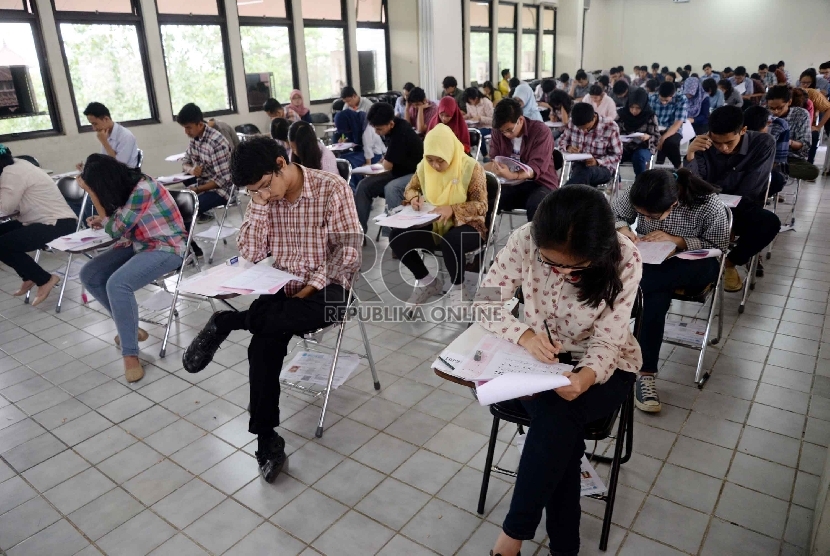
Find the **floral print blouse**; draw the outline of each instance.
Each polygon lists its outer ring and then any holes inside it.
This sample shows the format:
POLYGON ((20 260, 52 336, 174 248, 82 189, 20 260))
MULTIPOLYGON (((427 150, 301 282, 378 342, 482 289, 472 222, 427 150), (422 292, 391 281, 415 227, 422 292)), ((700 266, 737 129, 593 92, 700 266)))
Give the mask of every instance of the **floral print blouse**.
POLYGON ((628 238, 618 233, 622 254, 619 270, 623 287, 611 309, 604 300, 595 309, 577 300, 578 290, 568 277, 549 268, 538 260, 538 250, 532 238, 531 222, 512 232, 504 249, 499 252, 480 289, 474 307, 494 310, 513 297, 517 287, 521 285, 524 298, 524 317, 522 321, 503 310, 504 320, 486 319, 493 311, 481 310, 479 324, 489 331, 515 344, 529 327, 537 333, 545 333, 544 320, 548 322, 552 335, 562 343, 564 351, 582 355, 576 367, 589 367, 595 371, 597 384, 605 383, 617 369, 637 373, 642 365, 641 350, 631 331, 630 318, 642 274, 642 263, 638 250, 628 238))

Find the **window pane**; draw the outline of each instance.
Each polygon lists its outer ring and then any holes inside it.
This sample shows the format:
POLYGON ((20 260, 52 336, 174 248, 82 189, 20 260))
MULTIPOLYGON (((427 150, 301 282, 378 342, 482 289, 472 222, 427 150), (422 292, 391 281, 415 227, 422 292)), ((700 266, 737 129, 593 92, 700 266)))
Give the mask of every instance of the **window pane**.
POLYGON ((337 28, 307 28, 305 30, 305 43, 311 100, 319 100, 331 98, 339 98, 340 89, 347 84, 346 59, 344 44, 344 30, 337 28))
POLYGON ((524 30, 537 30, 538 9, 534 7, 524 7, 522 14, 522 26, 524 30))
POLYGON ((360 68, 361 93, 366 94, 373 92, 384 92, 390 89, 387 80, 386 37, 386 31, 382 29, 376 29, 356 28, 356 39, 360 68))
POLYGON ((242 17, 248 16, 251 17, 272 17, 283 18, 287 17, 285 0, 237 0, 238 15, 242 17))
MULTIPOLYGON (((53 129, 53 125, 49 116, 46 96, 34 39, 31 23, 0 23, 0 35, 5 43, 0 45, 0 66, 22 65, 26 67, 30 83, 30 90, 33 104, 32 108, 35 115, 23 116, 0 119, 0 135, 53 129)), ((12 103, 0 93, 0 110, 12 103)), ((15 106, 20 98, 14 101, 15 106)), ((0 84, 0 91, 4 88, 0 84)))
POLYGON ((23 10, 23 0, 0 0, 0 9, 15 10, 23 10))
POLYGON ((553 69, 554 67, 554 35, 547 34, 542 36, 542 62, 541 75, 546 77, 554 75, 553 69))
POLYGON ((515 22, 516 20, 516 5, 508 4, 499 4, 498 9, 498 24, 499 28, 512 29, 516 28, 515 22))
POLYGON ((343 19, 342 12, 342 5, 341 0, 302 0, 302 14, 304 19, 331 20, 335 20, 339 21, 343 19))
POLYGON ((520 75, 518 76, 522 79, 527 80, 536 79, 536 44, 537 34, 523 34, 522 39, 520 75))
POLYGON ((515 76, 515 34, 501 33, 498 37, 498 65, 499 75, 503 69, 510 69, 515 76))
POLYGON ((262 104, 271 96, 284 103, 288 103, 290 91, 294 88, 288 27, 274 27, 242 26, 240 30, 249 108, 253 110, 262 110, 262 104), (266 84, 268 91, 264 91, 258 82, 266 84))
POLYGON ((555 10, 551 9, 544 9, 543 22, 543 26, 544 30, 551 31, 555 31, 555 10))
POLYGON ((218 8, 218 4, 216 0, 157 0, 158 13, 163 14, 183 14, 206 15, 219 15, 218 8))
POLYGON ((181 107, 190 102, 196 103, 204 112, 230 109, 222 36, 219 25, 161 25, 161 30, 167 74, 173 111, 177 113, 181 107))
POLYGON ((490 4, 483 2, 470 2, 470 23, 471 27, 490 27, 490 4))
POLYGON ((489 79, 490 71, 490 33, 482 32, 473 32, 470 36, 470 71, 471 79, 480 85, 489 79))
POLYGON ((384 22, 382 11, 382 0, 356 0, 357 14, 356 20, 359 22, 384 22))
POLYGON ((55 0, 55 7, 56 11, 74 11, 95 12, 122 13, 133 13, 133 11, 130 0, 55 0))
POLYGON ((82 113, 89 102, 100 102, 108 107, 116 121, 124 121, 148 119, 151 115, 137 35, 136 27, 132 25, 93 24, 70 24, 62 23, 60 28, 79 117, 82 125, 86 125, 86 120, 82 113))

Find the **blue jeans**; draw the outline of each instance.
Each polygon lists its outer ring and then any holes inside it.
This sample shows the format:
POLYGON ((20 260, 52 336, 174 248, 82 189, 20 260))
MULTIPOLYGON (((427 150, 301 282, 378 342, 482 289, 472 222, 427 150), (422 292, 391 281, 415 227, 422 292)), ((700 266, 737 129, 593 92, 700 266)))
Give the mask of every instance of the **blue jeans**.
POLYGON ((364 234, 366 231, 374 197, 385 196, 387 206, 390 210, 402 204, 406 187, 411 179, 412 173, 398 178, 393 178, 390 172, 376 175, 371 175, 361 180, 355 193, 355 200, 358 215, 364 234))
POLYGON ((199 216, 212 209, 226 204, 227 200, 219 194, 217 190, 212 190, 198 194, 199 206, 199 216))
POLYGON ((641 148, 629 153, 625 152, 623 153, 622 162, 630 161, 631 162, 636 176, 648 169, 648 165, 651 159, 652 154, 648 148, 641 148))
POLYGON ((488 154, 486 137, 491 136, 492 128, 480 128, 479 130, 482 136, 481 141, 481 153, 482 157, 487 157, 488 154))
POLYGON ((581 162, 574 162, 572 168, 571 175, 565 185, 578 184, 583 184, 596 186, 610 182, 613 176, 609 169, 602 166, 588 166, 581 162))
POLYGON ((105 252, 86 263, 81 270, 80 277, 82 283, 97 301, 101 303, 114 319, 121 343, 122 356, 137 356, 139 352, 138 345, 138 307, 134 293, 149 283, 169 272, 177 269, 182 263, 182 258, 174 253, 162 251, 144 251, 136 254, 131 247, 123 248, 118 247, 105 252))

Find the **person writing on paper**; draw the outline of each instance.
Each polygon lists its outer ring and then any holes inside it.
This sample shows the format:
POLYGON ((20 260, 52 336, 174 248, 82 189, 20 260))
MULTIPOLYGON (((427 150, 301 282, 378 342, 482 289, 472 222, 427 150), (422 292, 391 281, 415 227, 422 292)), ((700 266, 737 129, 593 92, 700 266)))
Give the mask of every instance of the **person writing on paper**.
POLYGON ((457 102, 453 105, 454 98, 451 96, 445 96, 439 101, 437 114, 429 121, 427 133, 436 127, 439 123, 448 126, 462 144, 464 148, 465 153, 469 154, 471 149, 470 140, 469 127, 465 121, 464 114, 458 106, 457 102))
POLYGON ((439 219, 420 228, 392 229, 389 246, 404 265, 411 271, 418 282, 407 302, 408 306, 421 305, 434 295, 440 295, 443 290, 441 277, 431 275, 417 250, 422 249, 432 250, 437 242, 440 246, 452 285, 449 294, 449 307, 459 307, 463 302, 465 253, 479 249, 486 234, 485 216, 488 208, 486 177, 482 166, 465 154, 463 146, 448 126, 439 124, 427 134, 424 143, 424 158, 406 189, 404 203, 420 211, 426 202, 434 206, 433 212, 440 215, 439 219))
MULTIPOLYGON (((667 241, 676 245, 678 251, 691 251, 699 249, 718 249, 724 254, 728 248, 730 231, 726 211, 717 194, 718 189, 682 168, 675 172, 663 169, 652 169, 638 175, 628 193, 619 195, 615 198, 614 209, 618 231, 635 242, 667 241), (630 227, 636 222, 637 233, 630 227)), ((640 285, 643 295, 643 316, 639 341, 642 349, 643 363, 635 388, 635 406, 645 412, 654 413, 662 410, 655 383, 666 318, 674 292, 681 288, 688 294, 696 294, 717 281, 720 267, 719 259, 714 257, 697 260, 688 260, 672 257, 659 264, 645 264, 640 285)))
POLYGON ((627 96, 625 105, 618 110, 618 123, 621 135, 643 134, 638 137, 632 137, 628 142, 623 144, 622 162, 631 162, 636 176, 640 174, 646 170, 652 157, 657 152, 657 141, 659 134, 657 118, 648 101, 648 93, 643 89, 638 88, 631 91, 627 96))
POLYGON ((335 156, 333 152, 325 147, 322 142, 318 139, 312 126, 305 121, 292 123, 288 131, 288 139, 291 150, 291 162, 316 170, 321 170, 339 175, 335 156))
POLYGON ((662 165, 667 157, 675 168, 679 168, 682 163, 680 149, 682 138, 681 127, 688 117, 688 100, 682 92, 678 92, 674 84, 665 82, 659 85, 657 93, 651 94, 649 100, 652 109, 657 116, 659 126, 666 129, 658 139, 657 148, 657 163, 662 165))
POLYGON ((139 352, 138 343, 148 339, 148 333, 139 327, 137 303, 134 292, 181 266, 186 246, 186 232, 183 220, 176 203, 168 191, 151 178, 106 156, 94 154, 88 157, 78 183, 88 194, 98 213, 86 220, 90 227, 103 230, 117 241, 113 248, 102 253, 83 265, 80 274, 81 282, 98 302, 112 315, 118 334, 114 340, 121 348, 127 382, 136 382, 145 375, 138 357, 139 352))
POLYGON ((557 141, 560 150, 569 153, 591 155, 587 159, 574 162, 572 172, 566 184, 585 184, 595 186, 612 181, 623 152, 619 128, 615 122, 598 116, 590 104, 581 102, 574 105, 569 123, 557 141))
POLYGON ((235 182, 247 187, 251 197, 237 240, 240 255, 248 261, 258 262, 272 255, 274 267, 299 277, 300 281, 292 281, 276 294, 259 296, 247 310, 215 312, 183 354, 183 366, 190 373, 199 373, 211 362, 217 350, 233 330, 245 330, 253 334, 248 349, 250 389, 249 432, 258 436, 258 446, 255 454, 263 479, 272 484, 286 462, 285 441, 274 430, 280 423, 279 399, 280 395, 279 370, 293 336, 331 324, 332 317, 344 310, 351 283, 360 266, 363 237, 349 186, 340 176, 290 163, 285 150, 271 138, 257 137, 240 145, 233 155, 232 172, 235 182))
POLYGON ((37 291, 32 306, 41 304, 60 280, 58 276, 43 269, 28 253, 43 247, 47 243, 65 235, 75 232, 77 225, 76 215, 63 198, 51 177, 45 171, 25 160, 13 158, 11 149, 0 143, 0 214, 7 215, 19 212, 16 218, 0 224, 0 261, 13 269, 23 281, 15 296, 24 296, 37 285, 37 291))
POLYGON ((491 158, 502 157, 512 158, 530 167, 530 171, 523 170, 513 171, 507 165, 494 160, 485 165, 485 170, 491 171, 504 182, 498 210, 526 209, 528 221, 532 219, 539 204, 546 195, 558 187, 559 181, 553 162, 554 141, 549 129, 543 122, 531 120, 524 117, 521 106, 515 99, 505 98, 496 106, 494 112, 491 145, 491 158))
POLYGON ((415 87, 409 94, 407 101, 406 119, 412 127, 422 138, 425 136, 429 122, 438 114, 438 105, 432 101, 427 99, 425 91, 419 87, 415 87))
POLYGON ((613 211, 602 193, 587 185, 572 185, 553 192, 542 201, 532 221, 513 232, 485 278, 474 305, 481 326, 497 336, 524 347, 538 360, 547 363, 577 359, 575 371, 566 375, 572 384, 525 399, 506 402, 529 414, 531 421, 520 461, 511 504, 491 554, 517 556, 524 541, 534 539, 544 509, 548 515, 547 528, 552 554, 575 554, 579 551, 580 491, 580 464, 585 448, 584 425, 613 413, 629 395, 642 361, 640 350, 629 324, 642 272, 641 256, 632 241, 615 230, 613 211), (501 308, 521 286, 524 298, 524 318, 520 320, 501 308), (495 311, 502 319, 489 318, 495 311))
POLYGON ((613 121, 617 115, 617 109, 614 101, 604 90, 602 86, 598 84, 593 84, 589 89, 589 93, 582 98, 582 102, 590 104, 594 109, 595 113, 601 117, 613 121))

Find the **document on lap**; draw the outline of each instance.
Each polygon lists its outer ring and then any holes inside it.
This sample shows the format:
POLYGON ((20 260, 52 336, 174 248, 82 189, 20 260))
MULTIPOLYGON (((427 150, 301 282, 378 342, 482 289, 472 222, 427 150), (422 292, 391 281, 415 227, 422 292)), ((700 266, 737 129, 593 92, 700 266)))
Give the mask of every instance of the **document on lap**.
POLYGON ((594 157, 589 153, 570 153, 564 152, 562 153, 564 161, 571 162, 588 160, 594 157))
POLYGON ((678 248, 674 243, 667 241, 659 241, 655 242, 643 241, 639 241, 636 246, 640 252, 643 264, 660 264, 670 256, 678 248))
POLYGON ((186 153, 182 152, 177 154, 171 155, 165 158, 165 161, 174 162, 180 161, 181 160, 185 158, 186 154, 186 153))
MULTIPOLYGON (((510 172, 524 172, 529 174, 533 172, 533 169, 529 166, 511 157, 498 156, 493 159, 494 162, 506 166, 510 172)), ((505 185, 516 185, 524 182, 526 180, 512 180, 501 177, 498 177, 500 182, 505 185)))
POLYGON ((228 264, 216 266, 183 280, 180 286, 181 292, 208 297, 214 297, 231 294, 248 295, 263 295, 276 293, 292 281, 301 281, 299 277, 293 275, 277 269, 267 264, 254 264, 234 256, 228 264))
POLYGON ((177 183, 185 181, 194 177, 190 174, 186 173, 180 173, 169 176, 161 176, 157 178, 158 182, 165 185, 177 183))
POLYGON ((47 244, 47 246, 59 251, 74 251, 82 249, 86 249, 112 241, 114 239, 102 229, 86 229, 75 233, 60 237, 47 244))
POLYGON ((357 167, 352 170, 352 174, 361 175, 370 175, 383 173, 386 171, 382 164, 378 163, 376 164, 366 165, 357 167))
POLYGON ((733 208, 737 207, 743 197, 736 195, 723 194, 719 194, 718 196, 720 200, 724 205, 728 207, 733 208))

